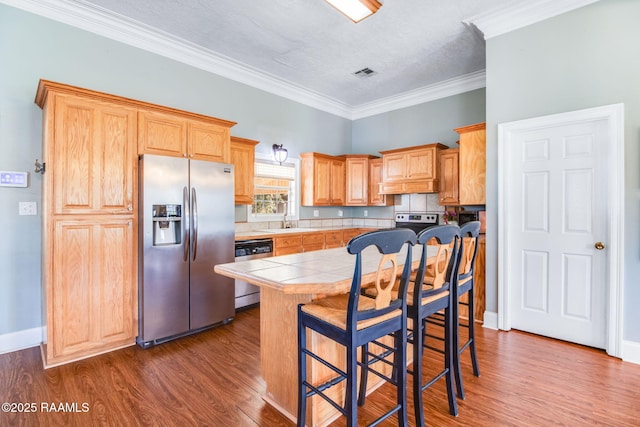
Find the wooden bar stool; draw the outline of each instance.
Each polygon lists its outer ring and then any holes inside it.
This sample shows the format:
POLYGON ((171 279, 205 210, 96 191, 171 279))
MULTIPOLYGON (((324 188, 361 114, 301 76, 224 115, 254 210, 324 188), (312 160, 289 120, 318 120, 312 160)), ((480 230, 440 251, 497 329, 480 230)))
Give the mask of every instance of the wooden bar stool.
POLYGON ((417 426, 424 426, 423 391, 440 379, 444 377, 446 382, 449 410, 451 415, 457 416, 457 406, 453 382, 454 364, 453 354, 454 350, 454 336, 453 286, 455 274, 457 267, 460 233, 459 227, 455 225, 445 225, 426 229, 420 232, 417 237, 418 244, 422 245, 423 250, 414 285, 407 296, 407 314, 413 325, 409 341, 413 346, 413 364, 412 368, 414 407, 417 426), (430 315, 442 311, 444 318, 444 354, 443 369, 432 378, 425 382, 423 378, 422 361, 426 344, 427 324, 426 320, 430 315), (428 276, 425 274, 427 270, 428 247, 437 247, 437 252, 428 276), (428 244, 433 238, 438 244, 428 244))
MULTIPOLYGON (((454 353, 454 372, 457 394, 458 398, 465 399, 461 370, 461 356, 464 350, 469 346, 474 375, 479 377, 479 368, 476 353, 475 341, 474 304, 474 283, 475 261, 477 256, 480 225, 480 221, 473 221, 464 224, 460 229, 461 239, 458 264, 458 273, 455 279, 456 284, 453 288, 453 302, 452 309, 454 321, 453 343, 454 353), (460 317, 459 305, 468 306, 468 320, 464 323, 460 317), (468 329, 467 339, 464 343, 460 343, 460 326, 468 329), (461 297, 468 294, 466 303, 461 297)), ((444 314, 439 312, 431 315, 427 320, 427 324, 444 327, 444 314)), ((430 337, 435 338, 439 336, 431 333, 430 337)))
MULTIPOLYGON (((409 372, 413 375, 413 394, 416 425, 424 426, 423 392, 444 376, 446 383, 450 415, 457 415, 457 406, 454 387, 454 321, 452 285, 457 264, 460 236, 460 229, 454 224, 434 227, 421 231, 417 237, 417 243, 422 245, 422 254, 417 271, 412 274, 406 299, 407 303, 407 315, 411 322, 408 333, 408 341, 413 347, 413 366, 409 372), (444 338, 440 338, 444 344, 443 350, 429 346, 426 342, 427 333, 426 324, 427 317, 437 312, 443 312, 444 338), (425 382, 423 379, 422 360, 425 348, 440 351, 443 355, 443 369, 433 377, 425 382), (429 248, 435 248, 436 254, 433 262, 428 262, 429 248)), ((362 384, 366 384, 367 372, 363 370, 362 384)), ((366 294, 375 295, 377 291, 366 289, 366 294)), ((359 400, 364 401, 362 392, 359 400)))
POLYGON ((481 223, 478 221, 473 221, 464 224, 461 228, 461 239, 460 258, 458 272, 456 280, 457 285, 456 289, 457 305, 454 301, 455 318, 454 347, 457 350, 454 355, 455 378, 458 397, 464 400, 464 391, 461 374, 460 361, 463 351, 468 347, 470 350, 470 355, 473 369, 473 373, 477 378, 480 375, 476 352, 475 339, 475 328, 474 315, 475 311, 474 300, 474 281, 475 265, 478 249, 479 234, 481 223), (459 314, 459 308, 458 304, 467 306, 468 318, 466 323, 461 322, 459 314), (468 329, 467 339, 464 343, 460 343, 460 335, 459 331, 460 327, 464 327, 468 329), (467 293, 467 302, 462 301, 461 297, 467 293))
POLYGON ((416 241, 416 233, 407 229, 391 229, 370 232, 354 237, 347 246, 347 252, 356 255, 352 282, 349 294, 333 296, 298 306, 298 405, 297 426, 304 426, 306 418, 306 404, 308 397, 319 395, 346 417, 348 426, 357 426, 357 365, 368 371, 371 364, 358 362, 357 357, 358 348, 390 334, 393 336, 393 368, 390 376, 379 374, 382 378, 396 386, 396 405, 380 417, 373 425, 397 413, 399 427, 407 425, 406 364, 406 295, 412 260, 412 247, 416 241), (334 341, 345 347, 345 370, 327 360, 328 355, 316 354, 307 345, 307 333, 309 329, 334 341), (377 295, 373 298, 361 294, 363 258, 375 257, 380 259, 375 280, 377 295), (312 384, 307 378, 307 357, 312 358, 311 363, 319 363, 330 369, 335 375, 319 384, 312 384), (344 401, 340 402, 328 395, 329 388, 345 383, 344 401), (391 294, 398 275, 398 255, 404 249, 404 265, 395 297, 391 294))

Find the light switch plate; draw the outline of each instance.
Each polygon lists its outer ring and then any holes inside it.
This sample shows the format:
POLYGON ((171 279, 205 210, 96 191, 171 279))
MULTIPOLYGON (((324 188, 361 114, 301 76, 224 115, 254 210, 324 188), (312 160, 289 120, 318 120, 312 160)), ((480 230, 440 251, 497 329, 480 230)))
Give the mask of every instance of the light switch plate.
POLYGON ((37 206, 36 202, 19 202, 19 215, 37 215, 37 206))

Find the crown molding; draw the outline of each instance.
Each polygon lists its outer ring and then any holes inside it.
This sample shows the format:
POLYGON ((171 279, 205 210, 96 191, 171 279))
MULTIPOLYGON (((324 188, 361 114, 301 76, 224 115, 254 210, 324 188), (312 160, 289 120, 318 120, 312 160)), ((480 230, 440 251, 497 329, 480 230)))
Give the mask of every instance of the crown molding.
POLYGON ((227 78, 342 117, 350 118, 352 107, 346 104, 300 86, 276 76, 262 71, 144 24, 80 0, 73 1, 65 0, 0 0, 1 3, 57 21, 166 57, 227 78))
POLYGON ((598 0, 537 0, 492 10, 463 20, 464 24, 470 27, 478 29, 484 36, 485 40, 507 33, 532 24, 545 20, 570 11, 600 1, 598 0))
POLYGON ((353 120, 362 118, 424 103, 478 89, 486 87, 486 70, 481 70, 476 72, 450 79, 434 84, 365 104, 354 107, 352 117, 353 120))
POLYGON ((484 70, 372 102, 355 106, 347 104, 222 55, 152 27, 81 0, 0 0, 1 3, 99 35, 132 46, 148 51, 261 90, 342 117, 353 120, 458 94, 485 86, 485 74, 484 70))

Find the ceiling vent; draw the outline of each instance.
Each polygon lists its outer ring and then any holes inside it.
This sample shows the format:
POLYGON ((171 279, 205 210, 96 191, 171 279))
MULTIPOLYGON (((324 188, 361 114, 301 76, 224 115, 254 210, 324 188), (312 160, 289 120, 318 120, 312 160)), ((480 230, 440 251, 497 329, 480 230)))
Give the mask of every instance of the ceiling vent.
POLYGON ((370 77, 378 73, 367 67, 353 73, 356 77, 361 78, 365 78, 370 77))

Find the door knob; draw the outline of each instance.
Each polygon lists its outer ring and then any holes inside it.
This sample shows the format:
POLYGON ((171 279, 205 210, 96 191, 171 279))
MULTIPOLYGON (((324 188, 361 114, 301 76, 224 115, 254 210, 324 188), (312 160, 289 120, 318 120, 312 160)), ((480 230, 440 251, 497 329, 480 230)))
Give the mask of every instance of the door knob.
POLYGON ((594 246, 597 250, 603 250, 605 247, 605 245, 601 242, 596 242, 594 246))

